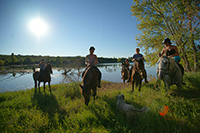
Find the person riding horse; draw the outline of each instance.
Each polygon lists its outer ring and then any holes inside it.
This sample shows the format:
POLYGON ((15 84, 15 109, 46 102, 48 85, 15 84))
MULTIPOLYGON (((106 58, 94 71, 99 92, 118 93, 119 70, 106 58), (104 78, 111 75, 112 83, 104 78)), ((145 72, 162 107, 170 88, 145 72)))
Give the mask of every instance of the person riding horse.
MULTIPOLYGON (((126 59, 125 58, 125 62, 122 62, 122 64, 125 68, 127 71, 128 73, 129 71, 129 67, 130 65, 128 61, 130 60, 126 59)), ((123 74, 121 78, 122 80, 123 78, 123 74)))
MULTIPOLYGON (((144 60, 144 58, 142 54, 140 54, 140 49, 138 48, 136 48, 136 54, 133 55, 133 59, 132 60, 133 62, 138 59, 141 58, 142 58, 143 62, 144 60)), ((147 78, 147 73, 144 65, 143 67, 143 71, 142 69, 143 73, 143 76, 145 80, 145 83, 148 83, 147 78)), ((133 65, 129 71, 129 78, 127 82, 130 82, 131 80, 132 71, 133 65)))
POLYGON ((39 76, 39 80, 42 80, 45 67, 46 67, 46 63, 44 63, 44 58, 42 58, 40 63, 39 64, 40 72, 39 76))
POLYGON ((124 64, 127 69, 128 71, 129 69, 130 63, 129 65, 128 59, 125 59, 125 60, 124 64))
POLYGON ((90 54, 86 56, 85 63, 87 66, 85 70, 82 75, 83 76, 85 72, 89 67, 93 68, 97 70, 99 74, 98 81, 98 87, 101 88, 101 74, 100 70, 96 67, 96 64, 98 64, 98 60, 96 55, 94 54, 93 54, 95 49, 92 45, 89 50, 90 52, 90 54))
MULTIPOLYGON (((176 46, 170 45, 172 44, 170 39, 168 38, 167 38, 163 40, 162 44, 166 45, 165 46, 165 48, 164 46, 162 50, 160 54, 159 52, 159 57, 160 57, 164 54, 167 56, 173 57, 175 61, 178 65, 180 68, 182 72, 182 77, 184 73, 184 69, 183 66, 179 63, 181 59, 179 55, 179 54, 178 50, 176 46)), ((182 84, 185 85, 185 84, 182 80, 182 84)))

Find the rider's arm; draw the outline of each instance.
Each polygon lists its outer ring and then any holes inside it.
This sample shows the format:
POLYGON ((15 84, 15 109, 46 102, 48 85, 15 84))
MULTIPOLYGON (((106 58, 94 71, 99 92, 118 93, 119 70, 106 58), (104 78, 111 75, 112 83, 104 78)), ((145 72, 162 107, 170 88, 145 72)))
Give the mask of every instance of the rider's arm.
POLYGON ((39 63, 39 67, 41 70, 41 63, 39 63))
POLYGON ((132 62, 136 61, 135 60, 135 53, 133 56, 132 62))
POLYGON ((88 54, 85 59, 85 64, 88 65, 89 63, 88 54))
POLYGON ((95 57, 95 65, 98 64, 98 60, 96 55, 94 55, 95 57))
POLYGON ((163 48, 161 52, 160 54, 159 52, 159 57, 160 57, 164 54, 165 48, 163 48))

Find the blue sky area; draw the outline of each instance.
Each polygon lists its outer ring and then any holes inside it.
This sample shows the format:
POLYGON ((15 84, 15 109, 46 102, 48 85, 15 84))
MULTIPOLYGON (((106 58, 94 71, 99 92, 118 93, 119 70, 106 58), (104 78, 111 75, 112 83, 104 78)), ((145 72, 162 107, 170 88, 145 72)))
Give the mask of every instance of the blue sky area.
POLYGON ((0 54, 10 55, 11 53, 24 55, 63 56, 86 56, 89 52, 89 47, 92 46, 96 47, 95 54, 99 57, 130 57, 135 53, 135 49, 137 46, 135 36, 140 33, 136 28, 138 23, 135 17, 131 16, 130 6, 133 4, 132 0, 0 0, 0 50, 0 54), (33 33, 30 28, 30 21, 38 17, 46 24, 47 30, 43 35, 39 36, 33 33))

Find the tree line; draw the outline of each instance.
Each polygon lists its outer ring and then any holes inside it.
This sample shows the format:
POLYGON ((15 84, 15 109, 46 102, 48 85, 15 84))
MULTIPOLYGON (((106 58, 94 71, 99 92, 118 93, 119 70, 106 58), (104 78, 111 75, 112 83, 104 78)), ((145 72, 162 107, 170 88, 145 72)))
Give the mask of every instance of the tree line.
POLYGON ((145 60, 152 65, 156 64, 158 58, 158 53, 162 51, 163 46, 161 44, 163 40, 167 37, 172 40, 172 44, 177 46, 181 57, 182 58, 181 63, 187 71, 198 71, 200 66, 199 67, 200 61, 200 44, 199 46, 200 38, 200 0, 142 0, 144 1, 133 0, 133 5, 131 6, 132 16, 135 16, 140 23, 137 28, 141 31, 141 34, 137 35, 136 38, 138 46, 145 51, 145 60))
MULTIPOLYGON (((38 55, 40 56, 30 55, 16 55, 13 53, 10 55, 0 55, 0 66, 18 65, 24 65, 37 64, 41 61, 42 57, 46 63, 49 63, 60 66, 64 65, 79 66, 84 66, 85 64, 85 57, 78 56, 72 57, 65 57, 55 56, 57 57, 49 56, 44 56, 38 55)), ((99 64, 100 63, 116 63, 121 62, 125 60, 125 58, 114 58, 116 57, 110 58, 98 57, 99 64)))

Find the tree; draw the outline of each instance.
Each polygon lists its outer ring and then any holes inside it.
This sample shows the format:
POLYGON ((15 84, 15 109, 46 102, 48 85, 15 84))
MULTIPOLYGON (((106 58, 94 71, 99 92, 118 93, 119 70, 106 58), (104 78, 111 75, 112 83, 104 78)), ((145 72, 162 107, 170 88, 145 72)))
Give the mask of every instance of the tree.
POLYGON ((0 66, 3 66, 4 65, 4 61, 0 59, 0 66))
POLYGON ((184 63, 185 68, 189 71, 192 69, 190 67, 193 61, 194 66, 194 70, 197 71, 198 67, 198 59, 199 59, 198 55, 197 42, 199 42, 200 20, 200 9, 199 4, 200 4, 199 0, 142 0, 144 1, 133 0, 134 4, 131 7, 132 15, 137 17, 140 22, 137 28, 143 32, 135 38, 138 42, 138 46, 144 50, 146 57, 147 62, 150 62, 151 65, 154 65, 157 61, 158 57, 158 53, 161 51, 162 47, 161 42, 166 37, 170 38, 177 46, 180 51, 180 55, 183 60, 181 63, 184 63))
POLYGON ((32 57, 25 57, 24 62, 24 64, 32 64, 33 62, 33 61, 32 57))
POLYGON ((11 62, 12 64, 16 64, 18 61, 18 60, 14 54, 13 52, 11 55, 11 62))

